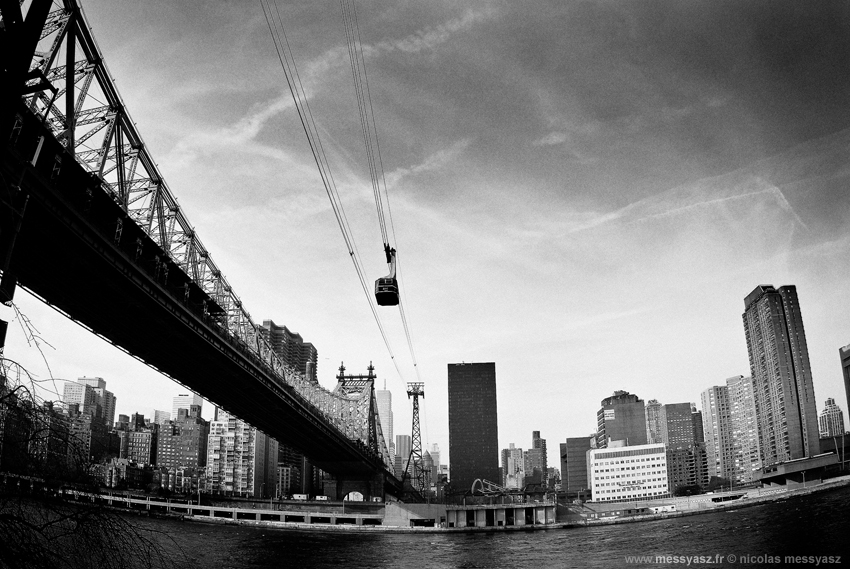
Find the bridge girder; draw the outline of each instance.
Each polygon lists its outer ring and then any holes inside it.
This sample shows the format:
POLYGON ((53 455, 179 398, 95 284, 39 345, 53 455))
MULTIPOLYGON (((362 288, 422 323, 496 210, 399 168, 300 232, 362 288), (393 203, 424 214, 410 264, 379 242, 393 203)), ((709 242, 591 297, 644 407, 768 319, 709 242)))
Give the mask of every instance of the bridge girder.
MULTIPOLYGON (((249 391, 260 397, 273 394, 297 424, 312 425, 327 444, 370 471, 383 468, 389 454, 371 424, 373 397, 353 396, 324 389, 287 367, 271 348, 203 244, 167 184, 130 117, 76 0, 65 0, 63 8, 49 13, 51 2, 33 0, 24 19, 17 0, 0 0, 4 29, 1 35, 4 59, 20 53, 22 44, 29 60, 7 63, 4 74, 12 88, 4 88, 2 116, 3 172, 7 180, 27 178, 20 190, 33 197, 14 254, 14 270, 24 287, 131 354, 201 394, 279 440, 301 449, 325 470, 334 471, 333 457, 287 437, 272 421, 251 416, 247 406, 226 402, 227 395, 189 377, 190 373, 141 345, 102 317, 84 314, 98 298, 74 287, 77 299, 68 291, 50 284, 50 264, 77 275, 76 263, 105 276, 107 264, 121 274, 102 277, 115 289, 112 299, 119 304, 122 289, 140 305, 147 303, 137 299, 140 290, 168 314, 150 317, 164 327, 178 321, 235 367, 232 373, 246 372, 259 385, 249 391), (36 139, 45 136, 40 159, 28 165, 36 139), (57 57, 64 47, 64 62, 57 57), (66 258, 50 253, 61 250, 66 258), (66 241, 51 242, 46 236, 66 241)), ((150 335, 175 339, 176 334, 152 329, 150 335)), ((8 248, 8 234, 0 234, 3 256, 8 248)), ((169 346, 154 342, 167 352, 169 346)))

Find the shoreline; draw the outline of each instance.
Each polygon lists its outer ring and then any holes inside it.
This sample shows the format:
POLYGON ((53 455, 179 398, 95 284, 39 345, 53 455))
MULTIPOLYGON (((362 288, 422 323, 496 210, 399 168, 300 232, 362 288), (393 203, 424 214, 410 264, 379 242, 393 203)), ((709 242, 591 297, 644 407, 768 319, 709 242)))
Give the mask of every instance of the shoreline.
POLYGON ((178 519, 184 521, 205 524, 234 525, 257 527, 284 531, 311 532, 398 533, 408 534, 461 533, 531 532, 582 528, 589 527, 635 523, 701 515, 711 513, 737 510, 783 500, 790 498, 835 490, 850 486, 850 477, 843 477, 832 482, 826 482, 806 488, 797 488, 754 498, 743 498, 720 503, 710 508, 602 518, 529 525, 474 527, 414 527, 379 525, 367 525, 312 523, 223 518, 154 512, 137 512, 138 514, 156 518, 178 519))

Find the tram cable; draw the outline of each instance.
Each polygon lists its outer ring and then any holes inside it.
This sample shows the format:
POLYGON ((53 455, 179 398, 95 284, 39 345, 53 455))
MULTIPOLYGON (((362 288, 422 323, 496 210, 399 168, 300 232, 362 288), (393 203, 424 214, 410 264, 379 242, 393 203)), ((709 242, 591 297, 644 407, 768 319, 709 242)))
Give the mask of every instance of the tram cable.
MULTIPOLYGON (((386 250, 390 249, 387 225, 388 218, 393 241, 397 242, 381 153, 374 111, 363 52, 360 30, 354 0, 340 0, 352 75, 357 102, 371 183, 375 200, 381 234, 386 250), (386 205, 386 216, 384 210, 384 201, 386 205), (383 199, 381 194, 383 188, 383 199)), ((409 326, 404 308, 403 295, 398 295, 398 304, 403 327, 417 378, 421 382, 421 378, 409 326)), ((400 273, 397 256, 393 250, 394 256, 391 266, 391 277, 400 273)), ((388 263, 392 262, 388 254, 388 263)))
POLYGON ((347 249, 381 335, 398 374, 403 378, 382 322, 378 313, 353 235, 338 192, 309 104, 288 40, 276 0, 261 0, 261 4, 267 24, 275 46, 276 51, 298 114, 321 178, 347 249))

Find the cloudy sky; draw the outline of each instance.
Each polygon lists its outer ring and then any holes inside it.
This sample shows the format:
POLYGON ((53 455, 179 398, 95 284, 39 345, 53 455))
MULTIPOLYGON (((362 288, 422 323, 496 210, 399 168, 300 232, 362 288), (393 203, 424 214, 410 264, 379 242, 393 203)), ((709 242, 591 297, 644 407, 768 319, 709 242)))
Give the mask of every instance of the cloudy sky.
MULTIPOLYGON (((549 440, 549 465, 557 465, 558 441, 592 433, 600 400, 619 388, 663 403, 698 402, 701 391, 733 375, 750 374, 742 322, 743 298, 759 284, 798 286, 819 409, 832 396, 847 410, 837 349, 850 342, 848 299, 850 228, 850 6, 842 2, 644 1, 626 2, 359 2, 357 12, 392 210, 405 304, 426 396, 423 405, 423 442, 448 449, 447 363, 496 361, 500 446, 529 447, 533 429, 549 440)), ((85 12, 131 115, 192 224, 257 323, 269 318, 298 332, 318 348, 320 383, 331 388, 340 361, 357 374, 371 362, 394 395, 395 432, 410 432, 410 411, 403 384, 416 378, 397 309, 380 310, 401 375, 388 355, 351 264, 286 85, 259 2, 82 1, 85 12)), ((279 2, 279 9, 369 279, 386 272, 338 1, 279 2)), ((50 370, 13 325, 7 353, 44 377, 102 376, 118 397, 118 413, 167 408, 180 387, 20 292, 16 301, 52 346, 45 353, 50 370)))

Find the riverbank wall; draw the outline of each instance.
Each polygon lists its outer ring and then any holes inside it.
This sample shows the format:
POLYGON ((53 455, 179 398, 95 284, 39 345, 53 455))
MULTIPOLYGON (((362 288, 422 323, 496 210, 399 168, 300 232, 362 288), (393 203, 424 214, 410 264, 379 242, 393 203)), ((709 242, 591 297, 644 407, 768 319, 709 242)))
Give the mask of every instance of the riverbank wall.
POLYGON ((193 522, 253 526, 298 531, 347 531, 377 533, 402 533, 535 531, 642 522, 733 510, 850 486, 850 475, 827 480, 812 486, 787 489, 761 488, 704 495, 630 503, 590 503, 566 506, 558 505, 555 516, 548 515, 521 525, 487 525, 486 506, 471 516, 473 523, 460 527, 450 527, 444 522, 448 516, 458 520, 456 512, 468 509, 436 504, 408 504, 392 502, 386 504, 380 513, 373 508, 367 513, 346 510, 348 506, 322 507, 315 503, 302 505, 298 510, 212 506, 158 501, 149 499, 118 496, 101 496, 110 506, 153 517, 169 517, 193 522), (664 507, 664 511, 634 514, 626 512, 645 511, 654 507, 664 507), (477 524, 473 522, 480 519, 485 522, 477 524))

